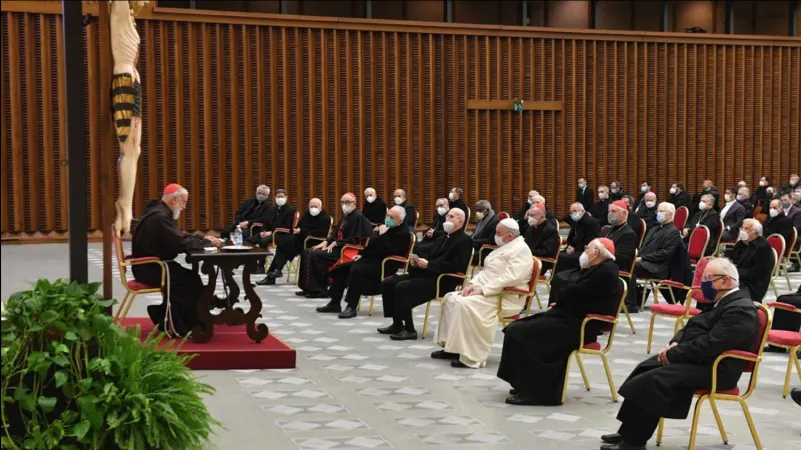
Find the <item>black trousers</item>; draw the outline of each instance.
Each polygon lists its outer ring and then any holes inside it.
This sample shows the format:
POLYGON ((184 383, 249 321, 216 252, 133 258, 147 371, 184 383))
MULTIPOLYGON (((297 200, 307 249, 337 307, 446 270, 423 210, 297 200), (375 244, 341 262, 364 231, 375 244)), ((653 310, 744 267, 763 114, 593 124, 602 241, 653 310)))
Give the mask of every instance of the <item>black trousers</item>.
MULTIPOLYGON (((628 289, 627 298, 625 302, 628 309, 632 309, 634 308, 638 309, 642 306, 641 304, 643 296, 643 289, 637 286, 636 280, 641 277, 654 278, 656 277, 646 270, 639 264, 635 264, 634 268, 634 272, 632 275, 630 285, 628 289)), ((645 298, 647 301, 647 296, 645 298)))
POLYGON ((380 268, 373 264, 367 263, 362 263, 358 262, 345 263, 338 266, 328 274, 331 279, 331 283, 329 287, 329 292, 331 296, 331 303, 340 304, 344 293, 347 306, 354 308, 358 305, 360 298, 365 295, 376 295, 381 292, 379 288, 380 268))
MULTIPOLYGON (((169 281, 171 314, 174 329, 182 336, 186 336, 194 326, 200 324, 198 317, 197 307, 204 290, 204 286, 200 275, 196 272, 183 266, 175 261, 170 261, 166 263, 169 271, 169 281)), ((159 286, 161 282, 161 270, 154 265, 148 264, 133 267, 135 280, 154 286, 159 286)), ((162 330, 166 330, 163 322, 166 311, 166 291, 163 292, 164 302, 152 308, 154 314, 151 318, 155 325, 159 326, 162 330)))
POLYGON ((316 250, 308 249, 304 250, 301 256, 300 267, 300 276, 298 285, 301 290, 308 292, 322 292, 327 288, 328 282, 328 268, 338 260, 340 255, 340 249, 335 247, 330 253, 325 250, 316 250))
MULTIPOLYGON (((413 276, 409 274, 393 276, 382 281, 382 294, 384 317, 393 317, 393 324, 397 326, 405 324, 406 330, 415 331, 412 314, 413 308, 429 301, 436 296, 436 277, 429 277, 413 276)), ((450 290, 456 289, 454 285, 450 290)), ((439 294, 444 295, 444 291, 439 294)))
MULTIPOLYGON (((776 308, 774 314, 772 329, 779 330, 798 331, 801 326, 801 315, 795 312, 791 312, 776 308)), ((782 295, 777 298, 777 302, 791 304, 797 308, 801 308, 801 294, 795 293, 797 294, 788 294, 782 295)))
POLYGON ((630 401, 624 400, 618 413, 617 418, 621 423, 618 432, 623 438, 625 442, 634 446, 645 446, 648 440, 652 437, 658 426, 659 420, 659 416, 647 411, 630 401))
POLYGON ((580 269, 580 265, 579 260, 582 253, 576 252, 569 254, 565 253, 567 252, 561 252, 558 257, 556 268, 557 268, 556 272, 558 273, 569 270, 580 269))

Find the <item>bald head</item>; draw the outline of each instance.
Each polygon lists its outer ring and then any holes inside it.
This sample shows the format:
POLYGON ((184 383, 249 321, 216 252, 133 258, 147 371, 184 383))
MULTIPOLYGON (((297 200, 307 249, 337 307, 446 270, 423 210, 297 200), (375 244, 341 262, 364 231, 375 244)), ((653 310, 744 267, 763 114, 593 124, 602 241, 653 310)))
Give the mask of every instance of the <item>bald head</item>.
POLYGON ((322 203, 320 199, 315 197, 316 198, 312 198, 309 202, 309 208, 316 208, 321 209, 322 207, 322 203))
POLYGON ((370 187, 367 187, 364 192, 365 198, 373 197, 374 200, 376 196, 376 192, 374 188, 370 187))
POLYGON ((397 226, 403 223, 405 219, 406 215, 406 210, 401 206, 394 206, 388 211, 387 215, 393 222, 397 226))
POLYGON ((457 230, 461 229, 464 225, 465 221, 465 215, 464 211, 459 208, 453 208, 448 211, 446 218, 446 223, 452 223, 454 227, 450 231, 445 227, 445 231, 450 234, 457 230))
POLYGON ((341 203, 355 203, 356 199, 354 195, 350 193, 345 193, 341 198, 341 203))

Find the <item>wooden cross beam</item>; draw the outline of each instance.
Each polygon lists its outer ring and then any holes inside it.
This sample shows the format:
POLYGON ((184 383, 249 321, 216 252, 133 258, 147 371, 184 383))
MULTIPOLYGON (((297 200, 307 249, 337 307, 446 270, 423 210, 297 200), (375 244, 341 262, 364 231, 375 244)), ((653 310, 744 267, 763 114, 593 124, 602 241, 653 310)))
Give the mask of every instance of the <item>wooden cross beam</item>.
MULTIPOLYGON (((506 100, 469 99, 467 101, 467 110, 514 110, 514 102, 512 99, 506 100)), ((563 106, 561 101, 543 101, 523 100, 523 110, 528 111, 561 111, 563 106)))

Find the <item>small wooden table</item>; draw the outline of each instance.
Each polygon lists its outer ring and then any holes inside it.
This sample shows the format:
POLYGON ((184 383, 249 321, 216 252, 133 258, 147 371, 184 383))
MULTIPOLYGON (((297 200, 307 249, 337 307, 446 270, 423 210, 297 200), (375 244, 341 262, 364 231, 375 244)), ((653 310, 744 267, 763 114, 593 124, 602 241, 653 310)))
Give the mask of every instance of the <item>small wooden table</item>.
POLYGON ((191 337, 196 343, 207 343, 213 338, 215 325, 225 324, 230 326, 245 325, 248 337, 258 343, 267 337, 269 331, 267 325, 262 323, 256 324, 256 320, 261 317, 262 303, 260 298, 255 291, 251 282, 250 277, 257 260, 261 260, 272 253, 258 247, 253 247, 249 251, 239 252, 220 250, 213 252, 194 252, 187 254, 186 261, 194 266, 201 262, 200 271, 208 276, 208 282, 197 306, 199 319, 203 325, 194 327, 191 337), (236 281, 233 277, 233 270, 244 265, 242 279, 246 300, 250 301, 250 310, 246 313, 240 308, 233 307, 238 301, 240 289, 236 281), (224 284, 227 288, 227 296, 221 298, 215 295, 218 268, 222 275, 224 284), (222 312, 216 315, 211 313, 212 307, 221 308, 222 312))

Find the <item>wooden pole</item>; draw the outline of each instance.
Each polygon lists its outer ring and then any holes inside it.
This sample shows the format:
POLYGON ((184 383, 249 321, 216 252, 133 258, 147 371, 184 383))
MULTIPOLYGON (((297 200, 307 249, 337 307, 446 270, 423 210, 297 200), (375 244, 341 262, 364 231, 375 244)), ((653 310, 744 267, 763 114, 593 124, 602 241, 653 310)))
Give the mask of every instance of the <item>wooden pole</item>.
MULTIPOLYGON (((90 118, 90 120, 100 120, 101 140, 101 175, 102 191, 101 195, 102 209, 103 287, 103 298, 108 299, 113 298, 112 257, 112 225, 115 219, 115 200, 116 196, 114 184, 116 154, 113 119, 111 113, 111 103, 110 92, 112 73, 112 57, 110 31, 109 7, 107 2, 98 2, 99 51, 100 73, 99 79, 100 85, 100 117, 90 118)), ((93 85, 88 89, 95 89, 93 85)))

